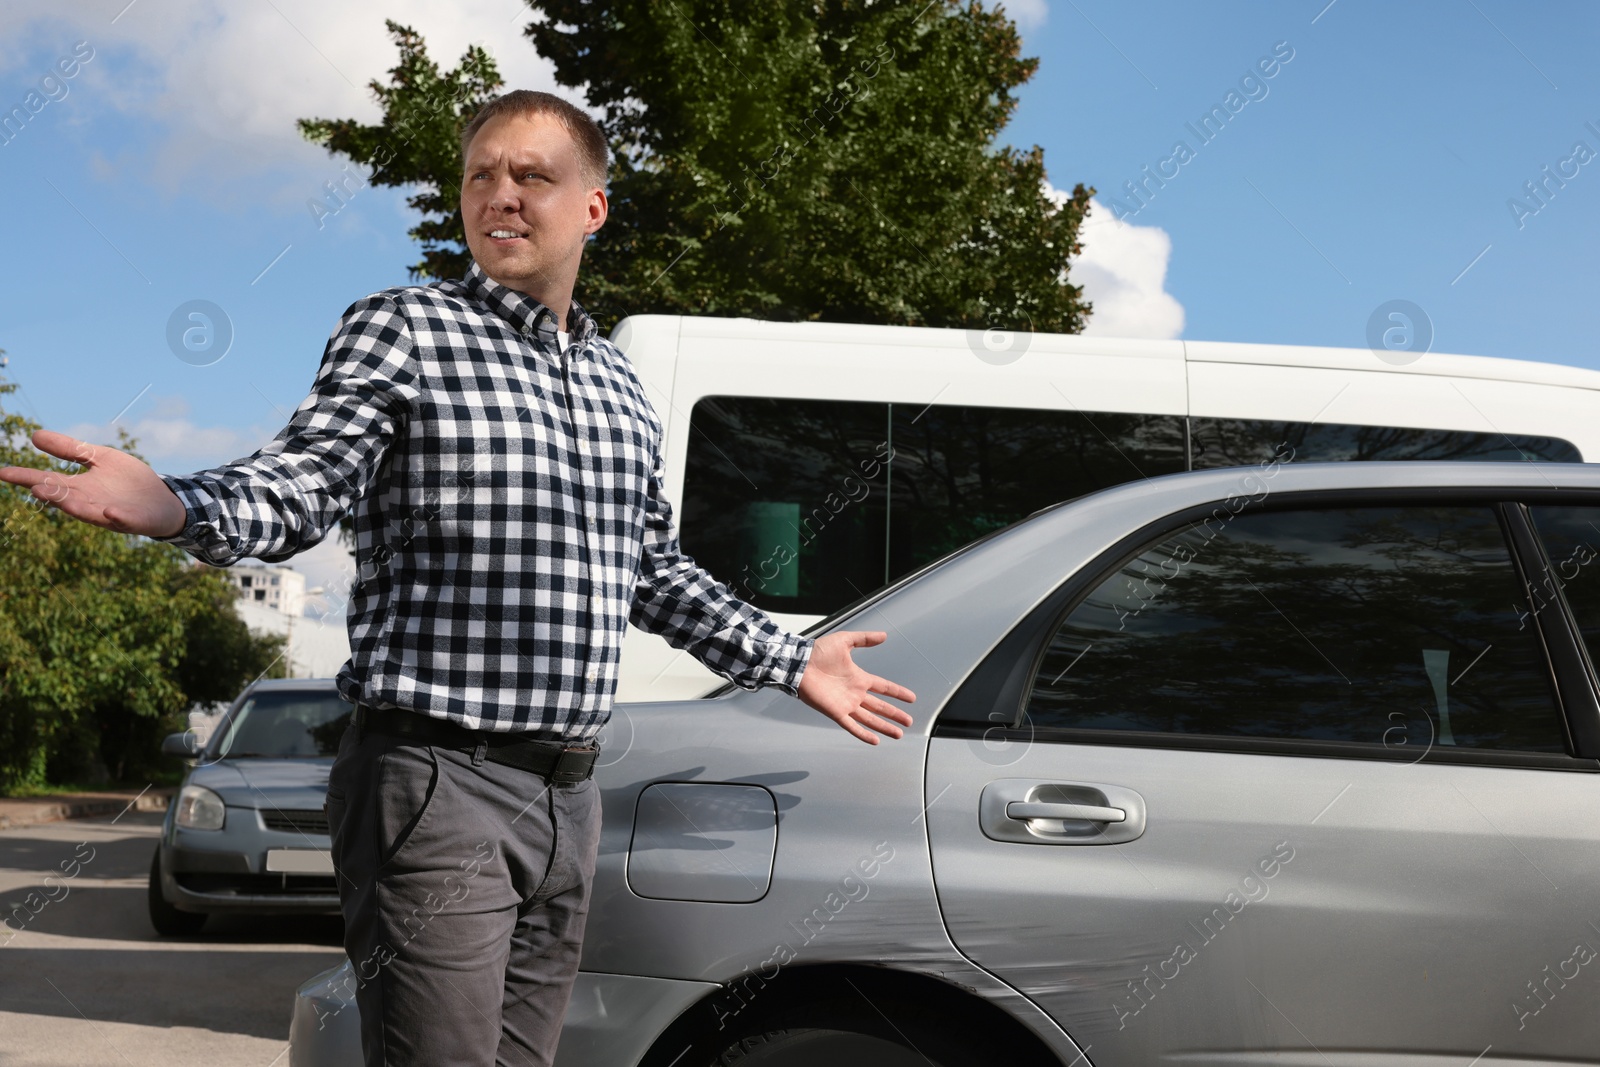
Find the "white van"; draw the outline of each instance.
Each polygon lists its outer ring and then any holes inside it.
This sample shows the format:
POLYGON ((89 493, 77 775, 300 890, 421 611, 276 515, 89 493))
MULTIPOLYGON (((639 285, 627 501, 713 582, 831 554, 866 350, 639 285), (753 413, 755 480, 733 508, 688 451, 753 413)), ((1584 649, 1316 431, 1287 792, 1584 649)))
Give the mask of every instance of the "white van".
MULTIPOLYGON (((1530 361, 1432 354, 1399 366, 1369 350, 1031 334, 997 335, 962 330, 643 315, 622 320, 610 336, 631 358, 665 427, 667 486, 684 551, 739 595, 794 632, 967 541, 1058 501, 1141 477, 1266 460, 1490 459, 1580 462, 1600 456, 1600 372, 1530 361)), ((723 681, 661 639, 630 627, 624 646, 618 701, 678 699, 704 695, 723 681)))

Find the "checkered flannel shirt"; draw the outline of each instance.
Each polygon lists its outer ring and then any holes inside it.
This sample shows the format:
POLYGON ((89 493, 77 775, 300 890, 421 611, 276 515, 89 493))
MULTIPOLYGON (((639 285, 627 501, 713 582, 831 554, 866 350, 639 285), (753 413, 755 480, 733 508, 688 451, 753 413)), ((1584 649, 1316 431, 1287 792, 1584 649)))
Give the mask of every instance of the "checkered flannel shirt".
POLYGON ((570 343, 561 351, 553 313, 534 299, 493 282, 474 264, 462 280, 384 290, 352 304, 332 333, 311 393, 276 438, 252 456, 192 476, 164 478, 188 510, 187 528, 167 541, 216 566, 250 557, 277 563, 316 544, 354 507, 356 574, 347 612, 352 656, 337 678, 347 700, 412 710, 474 728, 583 741, 594 738, 610 716, 626 622, 658 634, 745 689, 773 685, 795 694, 813 642, 782 630, 765 613, 741 601, 681 551, 663 487, 663 428, 628 360, 575 302, 569 315, 570 343))

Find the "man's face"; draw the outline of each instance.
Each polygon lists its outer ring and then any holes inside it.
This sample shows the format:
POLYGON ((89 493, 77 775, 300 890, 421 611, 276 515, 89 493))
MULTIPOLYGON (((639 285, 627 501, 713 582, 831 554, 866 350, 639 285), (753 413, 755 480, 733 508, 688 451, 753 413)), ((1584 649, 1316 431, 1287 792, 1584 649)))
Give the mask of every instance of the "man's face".
MULTIPOLYGON (((576 145, 559 118, 549 114, 501 115, 482 126, 468 147, 461 201, 468 246, 476 262, 494 281, 549 304, 569 293, 575 281, 585 238, 604 223, 608 207, 604 190, 590 186, 581 176, 576 145)), ((564 316, 565 306, 551 308, 564 316)))

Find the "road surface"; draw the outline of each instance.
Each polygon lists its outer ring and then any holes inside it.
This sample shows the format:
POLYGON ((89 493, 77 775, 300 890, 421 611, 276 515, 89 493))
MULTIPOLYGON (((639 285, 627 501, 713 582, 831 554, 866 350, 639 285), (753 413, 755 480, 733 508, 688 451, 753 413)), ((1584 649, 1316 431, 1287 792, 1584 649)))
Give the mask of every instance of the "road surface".
POLYGON ((0 927, 0 1067, 288 1067, 287 1041, 293 989, 308 977, 342 960, 338 918, 211 918, 204 934, 192 939, 162 939, 151 929, 146 912, 147 873, 163 816, 130 811, 126 815, 70 820, 0 832, 0 916, 27 916, 20 931, 0 927))

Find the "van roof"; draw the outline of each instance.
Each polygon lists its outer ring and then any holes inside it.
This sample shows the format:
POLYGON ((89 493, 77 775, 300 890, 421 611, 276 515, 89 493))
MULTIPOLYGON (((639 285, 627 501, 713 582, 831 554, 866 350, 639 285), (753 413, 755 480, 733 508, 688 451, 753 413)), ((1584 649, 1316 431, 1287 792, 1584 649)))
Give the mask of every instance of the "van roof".
MULTIPOLYGON (((1042 333, 1031 336, 1027 351, 1034 354, 1162 357, 1193 362, 1230 363, 1332 369, 1344 371, 1452 376, 1600 390, 1600 371, 1543 361, 1428 352, 1409 365, 1382 363, 1371 349, 1213 341, 1140 339, 1042 333)), ((825 322, 776 322, 756 319, 688 316, 635 315, 618 325, 625 337, 637 329, 671 325, 681 338, 757 338, 808 343, 844 343, 933 348, 969 348, 972 341, 967 330, 825 322)))
POLYGON ((1500 380, 1600 390, 1600 371, 1542 361, 1428 352, 1413 362, 1400 366, 1382 363, 1371 349, 1358 349, 1203 341, 1183 341, 1188 361, 1258 364, 1360 371, 1378 371, 1500 380))

